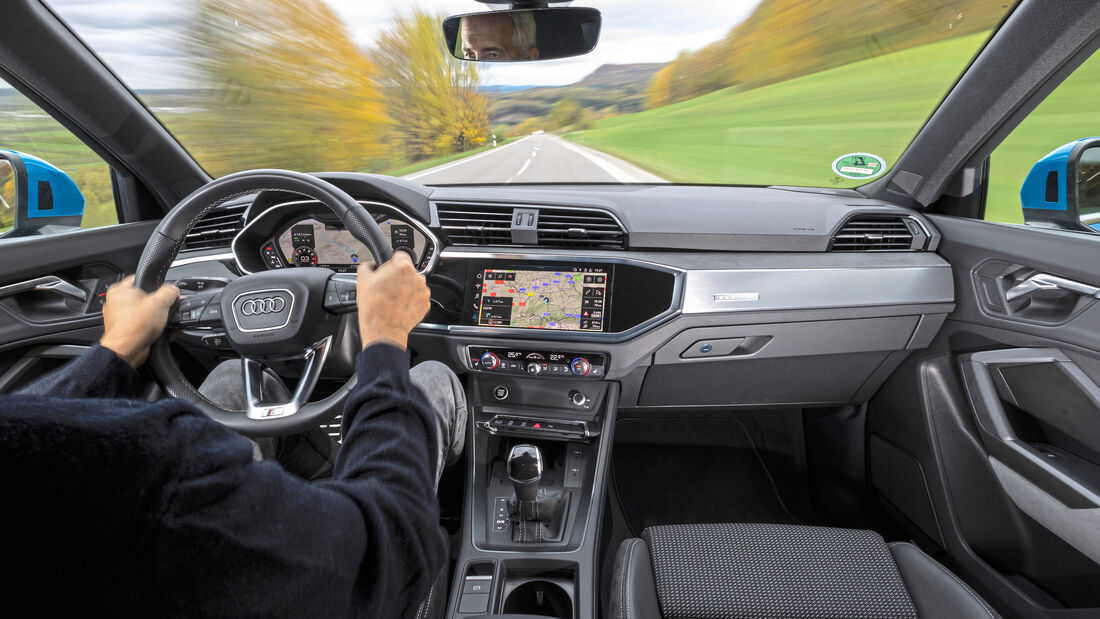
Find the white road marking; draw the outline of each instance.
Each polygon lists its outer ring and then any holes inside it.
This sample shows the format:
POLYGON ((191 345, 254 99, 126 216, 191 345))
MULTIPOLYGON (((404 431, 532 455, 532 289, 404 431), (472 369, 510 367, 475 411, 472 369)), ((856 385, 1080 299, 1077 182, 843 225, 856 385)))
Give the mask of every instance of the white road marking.
POLYGON ((647 179, 622 168, 602 153, 576 145, 564 139, 552 136, 556 143, 584 157, 612 176, 617 182, 627 183, 667 182, 652 174, 647 179))
POLYGON ((505 184, 511 183, 524 172, 525 172, 530 165, 533 160, 534 154, 532 154, 521 167, 518 172, 513 175, 506 180, 505 184))
POLYGON ((453 162, 404 176, 404 179, 413 180, 473 161, 480 158, 496 153, 523 142, 532 136, 525 136, 525 137, 500 147, 493 148, 489 150, 470 157, 463 158, 453 162))

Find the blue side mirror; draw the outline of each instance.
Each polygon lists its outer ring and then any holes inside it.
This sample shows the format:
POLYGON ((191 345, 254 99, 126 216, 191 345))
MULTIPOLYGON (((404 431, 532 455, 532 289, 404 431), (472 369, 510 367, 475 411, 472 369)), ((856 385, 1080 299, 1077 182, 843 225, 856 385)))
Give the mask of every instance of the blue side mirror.
POLYGON ((0 150, 0 236, 25 236, 81 227, 85 204, 85 199, 78 187, 66 173, 42 159, 16 151, 0 150))
POLYGON ((1061 146, 1040 159, 1029 172, 1023 184, 1020 195, 1025 222, 1030 225, 1093 232, 1100 232, 1100 138, 1094 137, 1080 139, 1061 146))

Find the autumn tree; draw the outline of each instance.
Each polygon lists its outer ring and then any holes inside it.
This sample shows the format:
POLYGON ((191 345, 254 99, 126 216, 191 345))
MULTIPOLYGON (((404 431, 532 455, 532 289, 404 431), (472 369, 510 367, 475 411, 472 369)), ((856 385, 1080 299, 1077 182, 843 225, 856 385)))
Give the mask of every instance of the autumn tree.
POLYGON ((193 127, 193 135, 181 135, 182 142, 199 151, 198 158, 216 176, 244 168, 279 167, 308 171, 361 169, 373 159, 387 155, 383 133, 386 123, 375 65, 357 48, 339 17, 321 0, 200 0, 184 41, 202 92, 204 109, 176 130, 183 134, 193 127))
POLYGON ((414 160, 447 153, 464 151, 485 143, 489 133, 489 103, 481 90, 477 68, 473 63, 457 60, 447 51, 440 24, 443 18, 422 12, 417 12, 407 16, 395 16, 393 25, 380 36, 376 47, 369 52, 379 68, 378 78, 390 123, 390 132, 400 146, 406 158, 414 160))
POLYGON ((557 102, 551 109, 547 118, 553 129, 561 129, 574 126, 581 122, 584 112, 580 105, 570 97, 564 97, 557 102))

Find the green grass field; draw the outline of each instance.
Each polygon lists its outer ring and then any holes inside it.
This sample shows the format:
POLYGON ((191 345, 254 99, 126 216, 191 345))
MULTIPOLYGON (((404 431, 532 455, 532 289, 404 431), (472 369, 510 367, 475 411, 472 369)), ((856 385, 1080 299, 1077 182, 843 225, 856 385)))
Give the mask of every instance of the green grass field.
MULTIPOLYGON (((674 182, 855 187, 862 182, 838 178, 830 169, 835 157, 849 152, 870 152, 884 157, 890 166, 899 157, 988 35, 978 34, 932 44, 747 91, 727 89, 665 107, 597 122, 593 129, 566 135, 570 139, 621 157, 674 182)), ((1100 60, 1078 72, 993 154, 987 219, 1022 223, 1018 193, 1026 172, 1037 159, 1067 141, 1100 133, 1100 128, 1085 121, 1095 117, 1088 94, 1100 83, 1100 60)))

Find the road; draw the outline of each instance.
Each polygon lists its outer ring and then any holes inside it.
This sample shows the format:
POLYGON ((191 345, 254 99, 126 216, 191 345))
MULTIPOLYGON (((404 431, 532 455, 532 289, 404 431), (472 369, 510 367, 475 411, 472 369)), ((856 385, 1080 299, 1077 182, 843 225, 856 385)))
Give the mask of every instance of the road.
POLYGON ((426 184, 562 183, 567 182, 594 183, 663 183, 667 181, 625 161, 549 134, 530 135, 472 156, 407 175, 403 178, 426 184))

